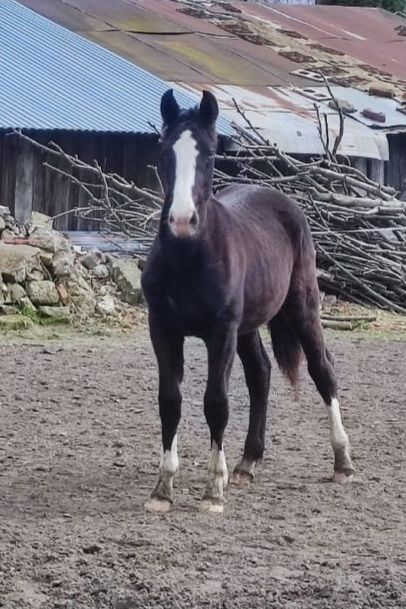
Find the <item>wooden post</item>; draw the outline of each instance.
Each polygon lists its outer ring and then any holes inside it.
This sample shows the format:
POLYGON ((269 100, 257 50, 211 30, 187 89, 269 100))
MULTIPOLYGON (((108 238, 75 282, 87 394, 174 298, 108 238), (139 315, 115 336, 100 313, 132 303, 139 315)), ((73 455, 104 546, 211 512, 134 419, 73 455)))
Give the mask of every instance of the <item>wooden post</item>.
POLYGON ((15 197, 14 212, 16 220, 23 224, 30 223, 32 218, 33 196, 34 157, 34 152, 31 145, 24 142, 20 142, 21 147, 16 162, 16 174, 15 197))
POLYGON ((370 173, 369 177, 373 180, 381 184, 385 184, 385 172, 384 161, 377 159, 370 159, 369 164, 370 173))
POLYGON ((367 159, 363 157, 355 157, 352 159, 352 163, 355 168, 359 170, 366 175, 368 174, 368 159, 367 159))

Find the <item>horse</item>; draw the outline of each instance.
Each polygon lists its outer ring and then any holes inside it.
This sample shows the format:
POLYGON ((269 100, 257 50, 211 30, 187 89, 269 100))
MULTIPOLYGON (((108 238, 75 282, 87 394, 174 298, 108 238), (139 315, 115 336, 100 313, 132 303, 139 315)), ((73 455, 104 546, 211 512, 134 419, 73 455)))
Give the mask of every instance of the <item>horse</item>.
POLYGON ((215 157, 217 146, 216 121, 219 111, 216 98, 210 91, 203 91, 199 106, 181 110, 171 88, 162 96, 160 107, 163 122, 158 167, 165 195, 157 234, 143 270, 141 282, 148 308, 149 331, 159 370, 158 402, 162 433, 162 452, 157 483, 144 507, 150 512, 167 512, 173 504, 173 481, 179 465, 177 449, 177 430, 181 415, 181 387, 184 365, 183 345, 185 337, 194 336, 204 340, 208 355, 208 374, 204 400, 204 412, 210 432, 211 450, 208 467, 208 480, 201 504, 202 511, 221 513, 224 507, 224 490, 228 482, 228 472, 223 444, 223 438, 229 415, 228 396, 229 378, 236 352, 241 360, 250 397, 249 425, 242 457, 234 470, 231 481, 240 486, 248 484, 254 479, 255 467, 264 454, 268 397, 270 388, 271 363, 261 339, 259 328, 265 323, 268 327, 276 360, 280 368, 295 387, 298 379, 298 368, 303 352, 307 360, 309 373, 327 407, 334 460, 334 480, 341 482, 352 479, 354 473, 347 434, 342 423, 332 356, 326 346, 321 326, 315 250, 307 220, 295 201, 277 190, 254 185, 229 185, 213 196, 212 187, 215 157))

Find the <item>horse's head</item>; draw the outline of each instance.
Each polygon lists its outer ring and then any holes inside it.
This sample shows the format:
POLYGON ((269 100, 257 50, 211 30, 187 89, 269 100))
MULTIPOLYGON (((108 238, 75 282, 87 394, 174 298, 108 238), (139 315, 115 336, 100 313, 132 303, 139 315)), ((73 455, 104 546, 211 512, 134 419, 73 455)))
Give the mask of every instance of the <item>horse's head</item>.
POLYGON ((163 221, 168 223, 170 230, 174 236, 189 238, 197 235, 205 215, 205 203, 211 194, 215 153, 217 146, 215 124, 218 114, 218 107, 216 99, 210 92, 204 90, 199 107, 182 111, 174 97, 172 90, 168 90, 161 99, 161 112, 163 124, 159 170, 165 189, 166 212, 163 216, 163 221))

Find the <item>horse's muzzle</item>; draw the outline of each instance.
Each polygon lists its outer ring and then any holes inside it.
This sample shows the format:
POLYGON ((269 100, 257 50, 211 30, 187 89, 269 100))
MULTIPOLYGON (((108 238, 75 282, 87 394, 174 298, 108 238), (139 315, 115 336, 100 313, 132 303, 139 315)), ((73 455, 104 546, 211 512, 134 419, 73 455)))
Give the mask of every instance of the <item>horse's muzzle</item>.
POLYGON ((188 238, 192 237, 196 234, 198 226, 199 221, 197 212, 194 211, 187 215, 177 216, 173 215, 175 214, 170 213, 168 221, 170 229, 172 233, 175 237, 184 238, 188 238))

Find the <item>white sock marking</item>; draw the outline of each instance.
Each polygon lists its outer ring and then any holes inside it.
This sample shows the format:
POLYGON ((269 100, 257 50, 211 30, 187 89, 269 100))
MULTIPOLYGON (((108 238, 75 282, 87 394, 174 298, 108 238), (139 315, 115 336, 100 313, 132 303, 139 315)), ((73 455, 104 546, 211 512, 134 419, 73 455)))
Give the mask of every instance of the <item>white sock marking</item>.
POLYGON ((211 452, 208 469, 210 475, 215 477, 218 476, 222 476, 225 484, 227 484, 228 480, 228 470, 224 451, 219 449, 216 443, 213 441, 211 452))
POLYGON ((173 201, 170 209, 170 213, 175 221, 178 219, 184 219, 189 220, 196 210, 192 192, 195 183, 196 165, 196 161, 198 154, 196 140, 194 139, 190 130, 185 130, 174 144, 173 148, 176 160, 174 191, 173 192, 173 201))
POLYGON ((179 462, 177 450, 177 435, 175 435, 172 444, 171 449, 164 452, 162 452, 160 464, 160 471, 168 473, 174 475, 179 467, 179 462))
POLYGON ((347 434, 342 423, 339 402, 337 398, 333 398, 331 401, 331 405, 327 407, 330 427, 330 432, 331 442, 334 449, 341 449, 347 447, 349 443, 347 434))

